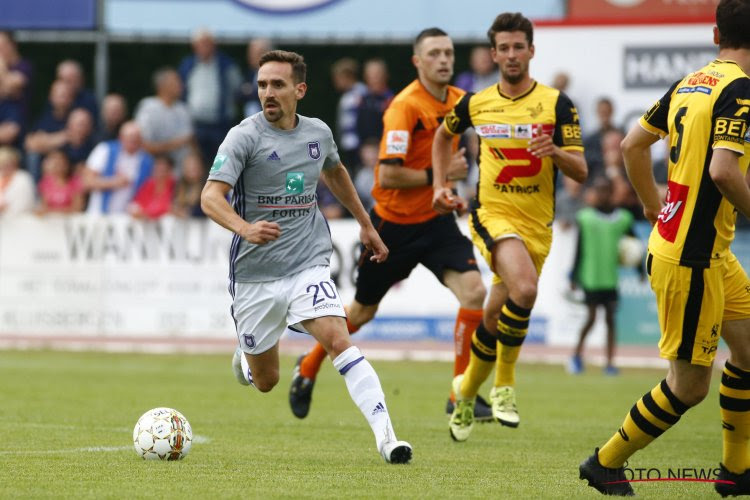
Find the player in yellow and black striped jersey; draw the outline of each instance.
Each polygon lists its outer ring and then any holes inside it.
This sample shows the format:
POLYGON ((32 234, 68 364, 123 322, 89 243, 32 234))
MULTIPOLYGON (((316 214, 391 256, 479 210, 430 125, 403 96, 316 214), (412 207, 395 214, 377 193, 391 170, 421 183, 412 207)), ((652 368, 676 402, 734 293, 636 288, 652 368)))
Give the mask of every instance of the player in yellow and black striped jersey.
MULTIPOLYGON (((514 219, 518 230, 525 237, 546 239, 551 238, 551 226, 554 216, 554 194, 557 169, 551 156, 537 157, 528 152, 529 140, 541 129, 542 133, 552 136, 552 142, 563 150, 583 152, 580 127, 577 110, 568 96, 558 90, 533 81, 523 94, 512 97, 504 94, 496 84, 475 94, 468 94, 460 100, 444 121, 444 128, 453 135, 460 134, 470 127, 474 129, 480 141, 478 164, 480 172, 476 197, 472 205, 472 210, 484 216, 514 219)), ((485 247, 493 246, 490 242, 485 247)))
POLYGON ((450 423, 451 436, 458 441, 468 440, 473 424, 470 409, 480 386, 495 366, 495 379, 490 395, 494 418, 503 425, 515 427, 520 423, 515 394, 515 364, 528 330, 531 311, 536 298, 539 274, 551 245, 555 182, 558 170, 581 183, 587 176, 577 112, 569 98, 559 91, 536 82, 529 76, 529 63, 534 54, 532 23, 519 13, 505 13, 497 16, 488 32, 493 59, 498 64, 501 75, 499 83, 472 95, 467 95, 458 102, 436 133, 433 143, 433 206, 439 211, 451 211, 464 204, 455 198, 443 179, 450 159, 450 144, 453 136, 472 126, 480 140, 478 187, 469 222, 472 239, 494 272, 493 286, 485 306, 484 320, 473 336, 470 363, 464 374, 455 378, 453 386, 457 401, 450 423))
POLYGON ((750 153, 750 0, 721 0, 717 8, 713 42, 719 45, 719 58, 673 84, 664 96, 642 117, 623 141, 623 152, 629 177, 644 206, 644 214, 654 225, 649 242, 647 269, 656 298, 661 334, 660 355, 670 361, 669 375, 634 404, 621 427, 606 444, 580 466, 581 477, 603 493, 625 494, 613 486, 622 473, 625 461, 677 422, 682 414, 705 398, 710 384, 712 365, 720 338, 724 338, 732 353, 725 365, 720 388, 720 402, 723 431, 723 453, 716 490, 722 495, 750 494, 750 460, 748 444, 750 437, 750 280, 729 248, 734 236, 736 211, 750 217, 750 189, 745 181, 750 153), (661 136, 669 140, 668 193, 664 204, 660 200, 651 168, 649 149, 661 136))
POLYGON ((648 245, 652 254, 669 262, 692 267, 711 267, 720 265, 729 252, 729 245, 734 236, 736 212, 731 202, 723 197, 719 189, 711 180, 708 169, 714 149, 724 149, 737 153, 740 172, 747 172, 750 157, 747 153, 747 121, 750 116, 750 93, 748 89, 748 77, 736 62, 717 59, 672 85, 669 90, 639 121, 640 126, 648 132, 663 138, 668 135, 670 143, 668 189, 666 203, 658 217, 648 245))

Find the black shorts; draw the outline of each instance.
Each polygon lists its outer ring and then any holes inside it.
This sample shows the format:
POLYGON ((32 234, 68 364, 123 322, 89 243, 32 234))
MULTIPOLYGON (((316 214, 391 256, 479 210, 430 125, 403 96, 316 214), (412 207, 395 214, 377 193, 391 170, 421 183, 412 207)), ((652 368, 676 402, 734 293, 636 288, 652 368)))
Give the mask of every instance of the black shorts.
MULTIPOLYGON (((442 283, 444 270, 451 269, 461 273, 478 269, 471 242, 460 230, 452 214, 442 215, 425 222, 416 224, 398 224, 382 220, 373 210, 370 215, 374 225, 389 251, 389 255, 385 262, 379 264, 369 260, 370 254, 361 254, 358 263, 355 300, 364 305, 377 305, 394 284, 408 277, 412 270, 419 264, 425 265, 442 283)), ((360 252, 365 250, 360 246, 360 252)))
POLYGON ((616 303, 618 300, 618 293, 617 289, 589 290, 584 289, 584 303, 588 305, 607 305, 611 303, 616 303))

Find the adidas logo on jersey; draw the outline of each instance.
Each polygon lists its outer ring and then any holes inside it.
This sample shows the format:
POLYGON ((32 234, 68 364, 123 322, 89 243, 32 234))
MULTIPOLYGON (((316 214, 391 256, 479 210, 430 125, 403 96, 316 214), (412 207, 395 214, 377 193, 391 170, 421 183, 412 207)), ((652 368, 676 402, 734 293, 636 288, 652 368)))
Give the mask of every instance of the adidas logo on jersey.
POLYGON ((371 414, 372 415, 376 415, 377 413, 381 413, 386 411, 384 404, 382 402, 378 402, 371 414))
POLYGON ((273 161, 277 161, 281 160, 281 159, 276 152, 277 151, 273 151, 271 155, 268 156, 267 160, 273 161))

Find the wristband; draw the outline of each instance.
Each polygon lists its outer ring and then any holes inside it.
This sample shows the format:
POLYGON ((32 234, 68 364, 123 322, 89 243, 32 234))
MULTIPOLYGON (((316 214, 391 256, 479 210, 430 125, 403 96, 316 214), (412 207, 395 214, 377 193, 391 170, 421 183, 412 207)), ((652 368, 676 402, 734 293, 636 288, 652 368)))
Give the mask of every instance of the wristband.
POLYGON ((433 184, 433 170, 432 168, 428 168, 424 171, 426 171, 427 177, 427 185, 430 186, 433 184))

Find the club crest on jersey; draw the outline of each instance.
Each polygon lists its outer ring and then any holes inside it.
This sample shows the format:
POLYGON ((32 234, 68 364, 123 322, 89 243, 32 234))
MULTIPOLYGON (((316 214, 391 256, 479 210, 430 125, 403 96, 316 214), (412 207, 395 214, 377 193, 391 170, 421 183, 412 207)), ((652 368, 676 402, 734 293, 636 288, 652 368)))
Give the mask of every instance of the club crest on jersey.
POLYGON ((316 142, 310 142, 307 144, 309 157, 310 156, 313 160, 317 160, 319 159, 321 155, 320 146, 319 142, 315 141, 316 142))
POLYGON ((253 349, 256 345, 256 341, 253 334, 243 334, 243 340, 245 344, 248 348, 253 349))

